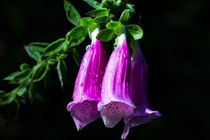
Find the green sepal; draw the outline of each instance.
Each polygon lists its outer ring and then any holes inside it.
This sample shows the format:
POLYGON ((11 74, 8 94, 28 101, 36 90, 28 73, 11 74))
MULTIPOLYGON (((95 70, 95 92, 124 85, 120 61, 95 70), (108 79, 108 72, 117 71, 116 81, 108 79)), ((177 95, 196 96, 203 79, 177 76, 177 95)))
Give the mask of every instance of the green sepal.
POLYGON ((130 10, 129 9, 125 9, 122 13, 119 20, 122 24, 126 25, 129 21, 130 17, 130 10))
POLYGON ((142 30, 140 26, 139 28, 139 26, 134 24, 130 24, 130 25, 125 26, 126 28, 133 37, 135 41, 136 40, 141 39, 143 36, 143 30, 142 30))
POLYGON ((106 28, 114 31, 116 35, 118 35, 122 34, 122 26, 120 22, 116 21, 112 21, 108 23, 107 23, 106 27, 108 27, 106 28))
POLYGON ((104 29, 102 30, 98 33, 98 34, 96 38, 104 42, 111 41, 109 40, 113 39, 115 34, 113 30, 108 29, 104 29))

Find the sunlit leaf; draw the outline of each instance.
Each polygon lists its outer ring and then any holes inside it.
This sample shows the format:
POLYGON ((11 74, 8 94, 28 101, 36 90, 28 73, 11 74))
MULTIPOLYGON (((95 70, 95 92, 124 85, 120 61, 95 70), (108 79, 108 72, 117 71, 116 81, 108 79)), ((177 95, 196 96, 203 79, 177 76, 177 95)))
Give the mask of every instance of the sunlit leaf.
POLYGON ((130 16, 130 10, 129 9, 125 9, 122 13, 119 20, 122 24, 127 24, 129 22, 130 16))
POLYGON ((75 27, 70 31, 67 33, 66 38, 67 40, 71 42, 71 40, 76 40, 74 39, 78 40, 86 36, 87 34, 88 36, 88 32, 86 27, 82 26, 78 26, 76 27, 75 27))
POLYGON ((59 52, 64 49, 65 46, 66 48, 67 42, 64 38, 60 38, 62 39, 59 39, 55 41, 48 45, 44 52, 45 57, 46 56, 50 56, 59 52))
POLYGON ((127 25, 126 28, 133 37, 135 40, 141 39, 143 36, 143 31, 138 25, 130 24, 132 25, 127 25))
POLYGON ((66 15, 69 21, 76 26, 77 25, 79 25, 80 21, 80 15, 78 11, 76 9, 71 3, 66 0, 64 0, 64 8, 66 12, 66 15))
POLYGON ((25 46, 28 48, 32 51, 40 52, 43 53, 45 49, 49 44, 49 43, 38 42, 35 42, 31 43, 25 46))
POLYGON ((34 50, 29 49, 31 48, 25 47, 25 49, 28 55, 32 58, 37 61, 39 61, 41 57, 41 54, 38 52, 34 50))
POLYGON ((87 13, 87 15, 92 16, 90 17, 94 17, 107 16, 108 14, 108 10, 104 8, 102 9, 93 10, 87 13))
POLYGON ((38 65, 34 66, 33 71, 32 80, 33 82, 37 82, 43 79, 47 73, 48 69, 49 71, 49 67, 48 63, 44 62, 43 62, 38 65))
POLYGON ((114 38, 114 34, 115 35, 113 30, 108 29, 104 29, 102 30, 98 33, 98 34, 96 38, 100 40, 105 42, 108 41, 109 41, 114 38))
POLYGON ((110 21, 112 22, 107 23, 106 27, 108 27, 106 28, 112 30, 118 35, 122 34, 122 26, 120 22, 114 21, 110 21))
POLYGON ((97 9, 101 8, 101 4, 98 2, 94 0, 82 0, 84 1, 92 7, 96 9, 97 9))
POLYGON ((95 23, 100 24, 108 21, 108 20, 107 16, 103 16, 99 17, 96 17, 94 20, 95 23))
POLYGON ((27 78, 28 78, 29 73, 30 75, 31 70, 32 69, 28 68, 22 71, 15 72, 4 78, 4 80, 9 80, 11 84, 12 83, 15 84, 16 83, 20 83, 27 78))

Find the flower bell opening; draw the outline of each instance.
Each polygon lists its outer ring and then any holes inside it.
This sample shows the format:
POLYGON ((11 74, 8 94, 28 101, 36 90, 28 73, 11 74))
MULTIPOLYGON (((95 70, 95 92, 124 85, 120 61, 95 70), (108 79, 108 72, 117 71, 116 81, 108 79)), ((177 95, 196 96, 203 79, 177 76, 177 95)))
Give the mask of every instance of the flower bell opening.
POLYGON ((98 107, 100 111, 102 119, 103 119, 104 123, 105 126, 109 128, 111 128, 115 126, 122 118, 126 118, 127 117, 131 114, 133 113, 133 108, 123 103, 119 102, 109 102, 111 103, 104 105, 100 105, 99 103, 98 107))
POLYGON ((67 110, 70 112, 71 112, 71 116, 72 116, 78 131, 80 130, 89 123, 94 121, 95 119, 99 117, 99 112, 97 110, 97 102, 95 101, 84 101, 80 103, 69 103, 67 110))

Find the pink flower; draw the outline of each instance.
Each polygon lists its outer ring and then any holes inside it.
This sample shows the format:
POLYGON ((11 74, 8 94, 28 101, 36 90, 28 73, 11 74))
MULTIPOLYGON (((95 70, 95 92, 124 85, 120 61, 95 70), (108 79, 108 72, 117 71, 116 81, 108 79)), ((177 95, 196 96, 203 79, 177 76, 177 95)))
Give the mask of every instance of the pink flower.
POLYGON ((135 111, 132 115, 127 118, 124 119, 125 124, 124 131, 121 138, 125 140, 129 132, 130 128, 149 122, 152 119, 158 117, 162 116, 161 115, 158 111, 154 111, 149 109, 147 99, 147 76, 148 70, 146 62, 144 57, 140 49, 138 42, 133 43, 135 44, 132 44, 133 49, 133 53, 134 55, 131 62, 131 73, 132 93, 132 100, 135 106, 136 106, 135 111))
POLYGON ((135 107, 130 97, 131 95, 130 81, 131 61, 130 53, 127 46, 125 34, 119 35, 117 48, 113 51, 111 55, 105 72, 103 81, 102 86, 101 102, 99 102, 98 106, 98 110, 99 110, 104 123, 106 127, 110 127, 111 128, 115 126, 122 118, 126 118, 132 114, 135 107))
POLYGON ((70 112, 78 131, 80 130, 88 124, 92 122, 97 119, 100 115, 100 114, 97 109, 97 105, 98 103, 101 99, 101 86, 104 73, 107 62, 106 58, 106 54, 104 49, 100 41, 95 38, 99 31, 100 30, 96 29, 95 30, 92 34, 92 42, 90 46, 87 50, 84 56, 76 79, 73 96, 73 101, 68 104, 66 109, 70 112))

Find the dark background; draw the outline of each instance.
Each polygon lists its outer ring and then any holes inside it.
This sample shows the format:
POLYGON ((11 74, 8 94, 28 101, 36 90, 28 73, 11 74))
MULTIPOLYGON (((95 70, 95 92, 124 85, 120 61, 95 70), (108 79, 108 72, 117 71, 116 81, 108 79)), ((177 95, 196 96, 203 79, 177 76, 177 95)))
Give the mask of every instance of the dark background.
MULTIPOLYGON (((140 42, 145 56, 149 66, 149 85, 148 89, 149 93, 148 99, 150 103, 150 107, 155 110, 159 110, 162 114, 161 118, 155 119, 151 122, 131 129, 128 140, 146 139, 171 140, 184 139, 195 140, 199 139, 208 140, 210 129, 210 108, 209 82, 210 76, 210 23, 208 22, 209 14, 209 6, 205 0, 199 0, 153 1, 138 1, 134 1, 137 13, 142 15, 140 24, 144 31, 144 37, 140 42)), ((68 81, 63 90, 60 87, 56 71, 51 72, 52 77, 48 85, 42 86, 39 90, 43 97, 42 101, 37 101, 32 104, 28 101, 21 105, 20 116, 15 120, 16 112, 15 104, 0 107, 0 140, 11 138, 16 139, 18 137, 32 139, 105 139, 120 139, 123 128, 122 122, 112 129, 105 128, 100 119, 90 124, 81 131, 77 133, 74 123, 66 109, 67 103, 72 100, 72 94, 75 80, 78 68, 72 59, 71 55, 67 58, 68 72, 69 72, 68 81)), ((26 62, 32 66, 36 62, 29 58, 23 48, 25 44, 36 41, 43 42, 51 42, 62 37, 73 27, 67 20, 63 6, 63 0, 37 0, 33 1, 25 0, 0 1, 0 79, 2 79, 12 72, 17 71, 20 64, 26 62)), ((91 9, 87 4, 78 0, 72 0, 72 2, 79 11, 83 17, 91 9)), ((0 89, 8 92, 14 88, 14 85, 10 85, 5 81, 1 80, 0 83, 0 89)), ((80 50, 84 53, 85 47, 89 42, 88 40, 80 50)))

